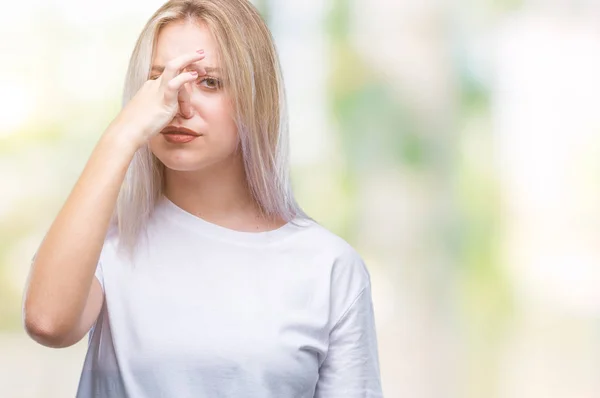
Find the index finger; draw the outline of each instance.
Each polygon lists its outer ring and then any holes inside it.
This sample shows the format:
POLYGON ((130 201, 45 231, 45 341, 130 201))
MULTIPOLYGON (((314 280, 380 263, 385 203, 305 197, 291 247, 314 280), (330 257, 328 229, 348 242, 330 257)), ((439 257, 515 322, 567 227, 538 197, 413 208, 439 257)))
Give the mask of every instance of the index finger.
POLYGON ((198 50, 197 52, 189 53, 185 54, 174 59, 168 62, 166 65, 162 75, 162 82, 165 84, 178 75, 180 71, 190 64, 197 61, 201 60, 205 57, 204 50, 198 50))

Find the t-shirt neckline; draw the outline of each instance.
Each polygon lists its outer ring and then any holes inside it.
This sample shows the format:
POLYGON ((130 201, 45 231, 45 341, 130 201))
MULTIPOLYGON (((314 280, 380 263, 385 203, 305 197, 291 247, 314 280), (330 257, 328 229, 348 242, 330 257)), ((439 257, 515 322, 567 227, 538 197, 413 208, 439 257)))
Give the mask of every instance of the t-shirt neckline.
POLYGON ((181 208, 163 194, 159 200, 158 205, 164 209, 167 217, 199 233, 215 238, 232 242, 239 243, 259 244, 270 243, 290 235, 300 228, 301 220, 298 216, 277 229, 257 232, 248 232, 231 229, 208 221, 181 208))

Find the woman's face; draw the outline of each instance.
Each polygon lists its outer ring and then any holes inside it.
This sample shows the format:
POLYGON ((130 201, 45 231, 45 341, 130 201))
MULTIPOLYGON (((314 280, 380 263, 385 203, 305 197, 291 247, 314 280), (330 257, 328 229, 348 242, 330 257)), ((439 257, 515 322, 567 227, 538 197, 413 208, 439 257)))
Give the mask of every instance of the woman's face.
MULTIPOLYGON (((202 135, 186 143, 170 143, 164 134, 158 134, 149 140, 150 149, 163 164, 170 169, 180 171, 194 171, 213 165, 234 156, 237 140, 237 128, 234 121, 232 105, 221 84, 216 45, 211 33, 204 23, 172 22, 163 27, 158 36, 152 66, 163 66, 174 58, 200 49, 204 50, 205 58, 196 63, 207 71, 206 75, 200 74, 194 82, 186 83, 182 88, 188 90, 192 112, 191 117, 185 118, 179 112, 167 126, 184 127, 202 135)), ((152 72, 151 78, 158 76, 159 72, 152 72)))

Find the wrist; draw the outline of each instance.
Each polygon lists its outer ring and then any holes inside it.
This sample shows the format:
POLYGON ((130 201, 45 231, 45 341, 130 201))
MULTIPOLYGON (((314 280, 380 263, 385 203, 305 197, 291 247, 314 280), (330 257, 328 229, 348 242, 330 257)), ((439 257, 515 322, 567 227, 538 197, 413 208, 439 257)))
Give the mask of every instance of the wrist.
POLYGON ((120 150, 127 152, 133 155, 144 143, 141 139, 142 134, 139 133, 140 128, 135 126, 120 124, 111 124, 104 133, 101 139, 120 150))

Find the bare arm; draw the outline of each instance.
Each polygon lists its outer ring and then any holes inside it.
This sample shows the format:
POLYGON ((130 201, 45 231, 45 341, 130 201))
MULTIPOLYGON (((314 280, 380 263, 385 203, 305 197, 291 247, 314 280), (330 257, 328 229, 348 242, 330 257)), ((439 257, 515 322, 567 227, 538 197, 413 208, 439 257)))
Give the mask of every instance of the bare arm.
POLYGON ((92 153, 81 175, 45 237, 32 264, 23 304, 23 314, 26 332, 38 343, 52 347, 66 347, 79 341, 91 327, 97 318, 104 299, 102 290, 94 275, 121 185, 134 154, 150 137, 160 132, 173 118, 178 110, 187 118, 190 111, 189 96, 184 85, 197 79, 197 72, 181 72, 186 66, 204 58, 203 52, 195 52, 177 57, 167 64, 163 73, 158 79, 146 81, 104 133, 92 153))
POLYGON ((98 281, 93 277, 119 191, 130 162, 136 149, 134 143, 127 142, 119 126, 113 126, 108 129, 99 141, 71 193, 51 226, 39 248, 31 269, 26 290, 23 314, 27 333, 36 341, 46 346, 63 347, 77 343, 92 326, 100 311, 103 301, 103 293, 98 281))

